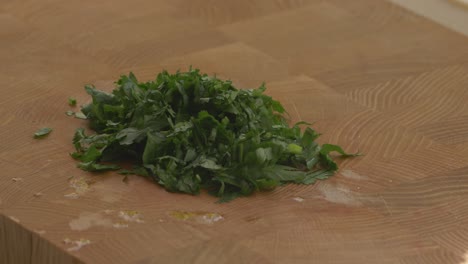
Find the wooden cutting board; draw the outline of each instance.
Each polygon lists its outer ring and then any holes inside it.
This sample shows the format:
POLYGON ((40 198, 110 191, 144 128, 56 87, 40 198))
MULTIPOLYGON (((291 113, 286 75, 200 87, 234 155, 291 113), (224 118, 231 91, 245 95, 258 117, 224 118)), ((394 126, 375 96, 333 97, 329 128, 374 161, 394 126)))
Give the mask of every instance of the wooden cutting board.
POLYGON ((468 251, 468 38, 388 2, 371 0, 249 1, 168 0, 106 1, 25 0, 0 2, 0 222, 0 263, 393 263, 466 263, 468 251), (323 134, 319 141, 342 145, 349 152, 360 150, 366 156, 340 161, 340 170, 334 177, 311 186, 290 185, 223 204, 207 194, 196 196, 170 193, 141 177, 131 176, 126 184, 115 172, 97 175, 80 171, 68 154, 73 151, 71 140, 75 128, 86 126, 86 122, 66 116, 66 110, 77 110, 67 105, 67 97, 75 97, 81 105, 89 100, 83 89, 84 84, 93 83, 99 88, 110 91, 119 75, 133 71, 141 81, 152 79, 161 70, 187 70, 190 64, 207 73, 230 79, 240 88, 257 87, 265 80, 269 93, 285 105, 293 122, 299 120, 315 122, 314 128, 323 134), (33 132, 46 125, 54 131, 41 141, 32 138, 33 132))

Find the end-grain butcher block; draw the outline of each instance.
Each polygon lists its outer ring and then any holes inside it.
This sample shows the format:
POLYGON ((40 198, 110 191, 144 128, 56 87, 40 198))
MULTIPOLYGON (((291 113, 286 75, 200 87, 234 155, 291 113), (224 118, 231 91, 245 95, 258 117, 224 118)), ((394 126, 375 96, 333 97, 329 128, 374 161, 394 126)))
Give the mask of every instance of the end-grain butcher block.
MULTIPOLYGON (((167 0, 103 1, 22 0, 0 2, 0 263, 100 263, 134 263, 138 264, 167 263, 360 263, 404 264, 421 263, 461 264, 468 262, 468 39, 458 28, 450 28, 424 14, 385 0, 329 1, 316 0, 250 1, 167 0), (133 72, 140 82, 154 81, 158 72, 188 71, 190 67, 224 80, 228 79, 239 89, 259 88, 265 81, 266 93, 284 106, 289 124, 306 120, 321 135, 317 140, 320 145, 327 143, 338 145, 350 154, 360 152, 362 156, 344 159, 334 155, 339 168, 333 176, 308 185, 295 184, 283 185, 269 191, 261 191, 223 203, 204 190, 198 195, 170 192, 147 177, 121 174, 117 171, 91 172, 77 168, 78 162, 69 155, 76 151, 72 141, 76 129, 82 127, 90 131, 89 122, 79 109, 92 100, 83 87, 90 83, 106 92, 112 92, 120 76, 133 72)), ((450 1, 439 0, 461 12, 468 10, 450 1)))

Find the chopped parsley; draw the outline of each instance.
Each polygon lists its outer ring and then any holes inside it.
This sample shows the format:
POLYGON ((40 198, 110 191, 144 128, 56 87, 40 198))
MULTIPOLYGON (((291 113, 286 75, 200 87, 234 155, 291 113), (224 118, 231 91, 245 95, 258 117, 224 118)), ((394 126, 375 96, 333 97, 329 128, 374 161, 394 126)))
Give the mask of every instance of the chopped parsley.
POLYGON ((123 160, 132 160, 134 165, 132 170, 122 170, 122 174, 136 174, 146 176, 169 191, 196 194, 205 189, 225 201, 261 190, 270 190, 284 183, 311 184, 320 179, 326 179, 339 168, 328 153, 337 152, 346 157, 355 155, 345 153, 339 146, 328 144, 320 145, 315 141, 320 135, 303 121, 290 127, 284 116, 285 110, 279 102, 264 94, 265 86, 248 90, 237 89, 229 82, 192 70, 171 74, 165 71, 159 74, 154 81, 138 82, 133 73, 122 77, 116 82, 116 88, 109 94, 90 85, 85 86, 85 90, 92 98, 92 102, 82 107, 82 111, 95 133, 87 134, 83 128, 78 128, 72 141, 77 151, 71 155, 81 163, 77 166, 84 170, 98 171, 119 169, 118 163, 123 160))

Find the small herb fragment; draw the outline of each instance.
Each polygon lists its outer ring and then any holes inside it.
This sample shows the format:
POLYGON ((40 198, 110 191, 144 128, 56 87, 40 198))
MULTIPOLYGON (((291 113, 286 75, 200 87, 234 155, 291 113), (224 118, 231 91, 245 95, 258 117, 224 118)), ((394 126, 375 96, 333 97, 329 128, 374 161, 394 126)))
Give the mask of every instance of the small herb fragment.
POLYGON ((197 194, 204 189, 226 201, 261 190, 270 190, 283 183, 312 184, 317 180, 329 178, 338 169, 329 152, 337 152, 345 157, 354 155, 345 153, 339 146, 328 144, 321 146, 315 141, 320 135, 310 127, 300 128, 311 124, 301 122, 290 127, 283 115, 286 111, 279 102, 264 94, 266 89, 264 85, 257 89, 241 90, 235 88, 230 81, 225 81, 203 74, 196 70, 171 74, 165 71, 159 74, 154 81, 138 82, 134 75, 122 76, 116 83, 117 87, 109 94, 89 85, 85 86, 85 90, 92 98, 92 103, 82 107, 82 113, 96 134, 88 134, 81 128, 77 129, 73 141, 76 151, 71 155, 80 161, 78 167, 90 171, 114 170, 120 167, 113 164, 123 160, 133 160, 134 170, 121 170, 121 175, 136 174, 148 177, 169 191, 197 194))
POLYGON ((77 102, 78 101, 74 98, 70 97, 69 99, 68 97, 68 104, 71 106, 76 106, 77 102))
POLYGON ((38 139, 41 138, 42 138, 48 135, 52 130, 51 128, 45 127, 43 128, 41 128, 34 133, 34 138, 38 139))
POLYGON ((64 113, 68 116, 72 116, 76 114, 72 111, 70 110, 69 110, 64 113))
POLYGON ((82 119, 86 120, 87 119, 86 115, 85 115, 81 112, 76 112, 74 113, 75 117, 75 118, 82 119))

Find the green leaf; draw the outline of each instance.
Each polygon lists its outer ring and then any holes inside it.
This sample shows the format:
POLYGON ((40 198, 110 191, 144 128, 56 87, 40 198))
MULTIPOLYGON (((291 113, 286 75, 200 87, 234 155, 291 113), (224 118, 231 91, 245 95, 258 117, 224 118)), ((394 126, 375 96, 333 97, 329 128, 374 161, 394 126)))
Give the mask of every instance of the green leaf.
POLYGON ((263 178, 261 179, 256 180, 256 183, 258 187, 258 189, 263 190, 272 190, 279 185, 279 181, 274 179, 263 178))
POLYGON ((116 165, 108 164, 110 165, 104 164, 99 164, 92 161, 88 162, 82 162, 78 164, 78 167, 86 171, 101 171, 116 170, 120 169, 120 167, 116 165))
POLYGON ((201 161, 199 165, 199 166, 206 169, 213 170, 219 170, 223 168, 223 167, 217 164, 216 163, 216 162, 210 159, 203 159, 202 163, 201 161))
POLYGON ((317 170, 317 171, 306 173, 306 174, 302 182, 300 183, 305 184, 311 184, 315 183, 316 180, 323 180, 328 178, 334 174, 334 171, 328 170, 317 170))
POLYGON ((293 167, 281 165, 275 165, 264 169, 265 172, 269 179, 272 179, 279 182, 286 183, 290 182, 297 183, 297 184, 304 183, 304 181, 306 177, 306 172, 297 169, 293 167))
POLYGON ((138 166, 134 166, 134 168, 130 170, 124 169, 119 170, 117 173, 123 175, 133 175, 148 176, 148 172, 147 171, 144 167, 138 166))
POLYGON ((337 152, 343 156, 344 157, 351 157, 361 155, 359 154, 349 154, 345 152, 342 148, 336 145, 328 144, 323 144, 320 150, 320 157, 322 166, 327 169, 332 171, 336 171, 338 168, 337 164, 336 164, 330 156, 329 153, 333 152, 337 152))
POLYGON ((132 170, 122 169, 120 170, 116 173, 123 175, 133 175, 136 173, 132 170))
POLYGON ((70 110, 69 110, 64 113, 68 116, 72 116, 76 114, 72 111, 70 110))
POLYGON ((85 163, 93 161, 97 161, 101 157, 102 153, 101 151, 97 149, 93 144, 91 147, 87 149, 84 153, 80 154, 79 159, 83 162, 85 163))
POLYGON ((120 130, 116 135, 116 139, 118 139, 121 146, 122 145, 129 145, 140 142, 146 138, 146 130, 142 130, 135 128, 131 127, 120 130))
POLYGON ((42 138, 48 135, 52 130, 51 128, 45 127, 43 128, 41 128, 34 133, 34 138, 37 139, 42 138))
POLYGON ((292 143, 290 144, 288 144, 287 148, 290 153, 295 154, 301 154, 303 150, 304 149, 300 146, 296 144, 292 143))
POLYGON ((343 156, 346 157, 358 156, 360 155, 359 153, 353 154, 349 154, 344 151, 340 146, 329 144, 323 144, 321 148, 320 153, 323 155, 327 155, 332 152, 337 152, 343 156))
POLYGON ((165 141, 165 137, 161 134, 148 132, 147 135, 147 141, 144 150, 142 154, 142 158, 143 164, 153 164, 158 156, 159 149, 159 145, 165 141))
POLYGON ((273 158, 273 152, 271 148, 259 148, 255 150, 256 157, 256 161, 260 164, 264 164, 272 160, 273 158))
POLYGON ((78 101, 74 98, 70 97, 69 99, 68 97, 68 104, 71 106, 76 106, 77 102, 78 101))
POLYGON ((231 201, 241 196, 243 196, 239 193, 234 191, 232 192, 226 192, 220 195, 215 194, 217 193, 212 193, 213 195, 217 195, 219 198, 217 202, 220 203, 226 203, 231 201))

